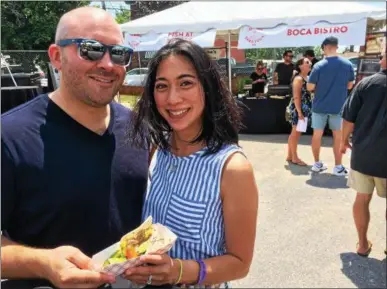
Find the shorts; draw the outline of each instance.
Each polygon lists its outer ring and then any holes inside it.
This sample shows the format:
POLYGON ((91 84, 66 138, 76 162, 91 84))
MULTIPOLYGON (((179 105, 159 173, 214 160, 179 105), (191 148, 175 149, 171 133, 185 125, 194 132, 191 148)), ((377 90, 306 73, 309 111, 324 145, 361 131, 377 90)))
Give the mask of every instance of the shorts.
POLYGON ((340 114, 330 114, 318 113, 312 112, 312 128, 315 129, 320 130, 324 130, 327 122, 329 123, 329 128, 332 130, 341 130, 342 124, 342 118, 340 114))
POLYGON ((387 194, 387 179, 385 178, 381 178, 369 176, 356 171, 351 169, 349 174, 348 181, 348 186, 360 193, 368 194, 372 194, 375 188, 376 188, 377 193, 380 197, 385 198, 386 198, 387 194))

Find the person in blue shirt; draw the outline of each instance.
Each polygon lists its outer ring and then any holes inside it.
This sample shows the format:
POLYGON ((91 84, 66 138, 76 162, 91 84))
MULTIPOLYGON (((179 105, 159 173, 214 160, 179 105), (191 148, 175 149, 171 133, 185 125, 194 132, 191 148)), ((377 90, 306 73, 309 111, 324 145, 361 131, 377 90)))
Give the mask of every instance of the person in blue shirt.
POLYGON ((325 58, 316 63, 309 77, 307 86, 308 90, 314 92, 314 96, 312 104, 312 126, 313 130, 312 149, 315 162, 312 168, 313 172, 320 172, 327 169, 326 165, 320 160, 320 155, 321 141, 327 121, 333 135, 333 146, 335 161, 335 166, 333 170, 333 174, 339 176, 344 176, 348 174, 347 169, 342 164, 342 155, 340 152, 340 141, 342 121, 340 113, 343 106, 348 95, 348 90, 353 87, 354 76, 354 72, 351 62, 337 55, 338 42, 337 38, 332 36, 325 39, 321 46, 324 52, 325 58))
POLYGON ((55 43, 48 48, 51 63, 60 73, 60 87, 52 93, 42 95, 2 115, 1 156, 1 277, 10 280, 2 283, 2 288, 28 288, 42 287, 69 288, 96 288, 106 283, 114 283, 116 277, 92 271, 90 256, 115 243, 125 234, 140 225, 143 200, 147 182, 149 150, 134 148, 127 143, 127 128, 132 114, 130 110, 113 101, 125 78, 125 68, 129 65, 132 53, 129 47, 122 46, 123 40, 120 28, 111 15, 102 9, 90 7, 83 7, 66 13, 60 20, 57 29, 55 43))

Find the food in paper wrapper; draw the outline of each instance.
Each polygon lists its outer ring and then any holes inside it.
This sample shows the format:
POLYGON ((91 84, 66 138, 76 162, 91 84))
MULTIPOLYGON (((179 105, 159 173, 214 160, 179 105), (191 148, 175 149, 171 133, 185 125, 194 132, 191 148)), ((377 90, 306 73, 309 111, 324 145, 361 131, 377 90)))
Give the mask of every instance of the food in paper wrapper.
POLYGON ((116 276, 120 275, 129 268, 137 266, 140 264, 139 257, 145 254, 156 253, 161 254, 165 253, 171 249, 177 238, 175 234, 166 227, 160 224, 152 224, 152 217, 148 217, 148 219, 136 229, 123 236, 120 241, 93 256, 92 261, 97 266, 98 271, 113 274, 116 276))

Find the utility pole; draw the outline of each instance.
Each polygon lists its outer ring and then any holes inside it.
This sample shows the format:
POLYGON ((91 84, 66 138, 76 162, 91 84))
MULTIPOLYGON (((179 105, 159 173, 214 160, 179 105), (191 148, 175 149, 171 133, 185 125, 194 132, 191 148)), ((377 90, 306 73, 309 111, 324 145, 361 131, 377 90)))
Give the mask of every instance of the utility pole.
POLYGON ((102 7, 102 9, 106 10, 106 8, 105 1, 101 1, 102 7))

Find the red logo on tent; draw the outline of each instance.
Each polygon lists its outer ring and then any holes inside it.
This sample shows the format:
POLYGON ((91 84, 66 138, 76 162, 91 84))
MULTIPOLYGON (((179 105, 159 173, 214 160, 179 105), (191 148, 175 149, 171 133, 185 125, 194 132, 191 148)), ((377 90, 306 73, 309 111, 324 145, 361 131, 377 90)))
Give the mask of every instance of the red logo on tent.
POLYGON ((258 32, 264 30, 262 29, 249 27, 248 31, 248 35, 246 35, 245 40, 252 44, 252 46, 254 46, 261 41, 265 36, 259 33, 261 32, 258 32))
POLYGON ((141 35, 139 34, 129 34, 127 40, 127 44, 128 42, 129 46, 135 50, 140 44, 142 42, 140 41, 141 35))

